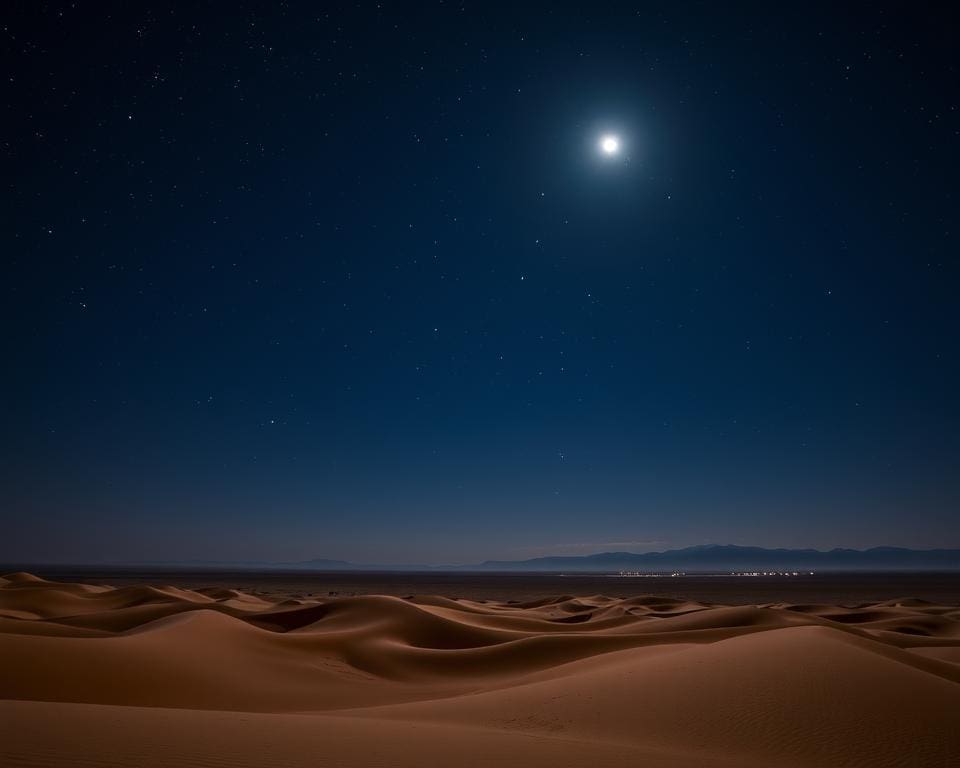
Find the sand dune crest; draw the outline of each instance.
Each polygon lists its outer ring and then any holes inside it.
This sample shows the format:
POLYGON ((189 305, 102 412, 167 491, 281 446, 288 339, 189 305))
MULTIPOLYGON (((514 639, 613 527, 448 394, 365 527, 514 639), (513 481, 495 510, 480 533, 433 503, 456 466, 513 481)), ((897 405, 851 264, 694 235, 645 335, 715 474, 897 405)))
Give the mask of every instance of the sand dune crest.
POLYGON ((953 766, 960 761, 960 609, 904 598, 848 608, 823 605, 722 606, 653 597, 564 596, 509 604, 432 596, 295 598, 273 602, 229 588, 187 590, 170 587, 104 587, 55 583, 20 572, 0 579, 0 690, 5 721, 22 723, 2 746, 9 764, 55 765, 70 749, 83 755, 71 764, 212 765, 200 733, 219 734, 222 761, 235 765, 305 765, 320 736, 338 765, 372 765, 379 748, 372 741, 394 738, 406 748, 393 765, 442 765, 433 752, 437 744, 527 766, 642 764, 656 766, 953 766), (151 756, 136 752, 172 726, 181 736, 151 756), (116 739, 99 718, 109 712, 110 722, 127 722, 126 736, 116 739), (289 739, 287 748, 266 752, 271 733, 289 739))

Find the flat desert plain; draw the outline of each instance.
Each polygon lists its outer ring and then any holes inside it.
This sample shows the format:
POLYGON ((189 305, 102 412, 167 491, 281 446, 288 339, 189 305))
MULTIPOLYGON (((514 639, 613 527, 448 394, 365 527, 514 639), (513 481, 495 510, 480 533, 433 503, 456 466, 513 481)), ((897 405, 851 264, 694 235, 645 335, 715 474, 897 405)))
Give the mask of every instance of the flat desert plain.
POLYGON ((508 602, 440 597, 364 595, 269 599, 221 586, 196 589, 144 585, 106 586, 46 581, 24 572, 0 578, 0 762, 5 766, 327 766, 341 768, 459 766, 741 768, 760 766, 954 768, 960 764, 960 607, 904 598, 853 605, 778 603, 734 606, 668 597, 567 596, 508 602))

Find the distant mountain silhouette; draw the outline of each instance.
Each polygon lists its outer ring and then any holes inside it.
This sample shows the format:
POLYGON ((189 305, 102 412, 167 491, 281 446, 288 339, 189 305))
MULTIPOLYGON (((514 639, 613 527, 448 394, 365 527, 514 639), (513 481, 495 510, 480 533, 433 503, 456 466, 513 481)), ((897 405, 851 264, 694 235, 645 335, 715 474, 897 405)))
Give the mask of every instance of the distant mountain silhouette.
POLYGON ((447 566, 364 564, 321 558, 295 562, 213 561, 169 562, 161 565, 177 567, 228 568, 334 571, 524 571, 555 572, 614 572, 622 570, 656 573, 680 571, 693 573, 745 571, 960 571, 960 549, 941 549, 921 550, 893 547, 879 547, 863 550, 838 548, 830 550, 771 548, 730 545, 699 545, 680 549, 646 553, 606 552, 583 556, 554 556, 520 560, 489 560, 478 564, 447 566))
POLYGON ((519 561, 486 561, 475 568, 483 570, 557 571, 611 571, 626 570, 646 572, 682 571, 697 572, 715 572, 770 570, 779 571, 810 570, 831 571, 924 570, 933 571, 960 570, 960 549, 917 550, 893 547, 879 547, 863 550, 837 548, 830 550, 769 548, 729 545, 700 545, 681 549, 644 553, 608 552, 585 556, 543 557, 519 561))

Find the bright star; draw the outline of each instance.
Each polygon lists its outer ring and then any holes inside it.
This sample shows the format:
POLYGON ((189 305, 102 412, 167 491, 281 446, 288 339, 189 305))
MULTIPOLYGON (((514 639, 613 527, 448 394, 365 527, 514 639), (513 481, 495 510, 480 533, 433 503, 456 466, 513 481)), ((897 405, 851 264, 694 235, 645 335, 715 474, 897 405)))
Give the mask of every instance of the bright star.
POLYGON ((620 140, 616 135, 606 134, 600 138, 599 147, 602 153, 608 156, 616 155, 620 149, 620 140))

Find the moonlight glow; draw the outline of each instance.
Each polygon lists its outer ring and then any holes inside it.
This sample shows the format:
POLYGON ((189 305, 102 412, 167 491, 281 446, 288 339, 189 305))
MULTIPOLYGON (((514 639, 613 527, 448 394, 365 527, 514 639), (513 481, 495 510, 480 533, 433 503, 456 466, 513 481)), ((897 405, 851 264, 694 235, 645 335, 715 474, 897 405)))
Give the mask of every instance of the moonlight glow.
POLYGON ((599 147, 602 153, 607 156, 613 156, 619 153, 620 147, 620 139, 616 135, 606 134, 599 139, 599 147))

